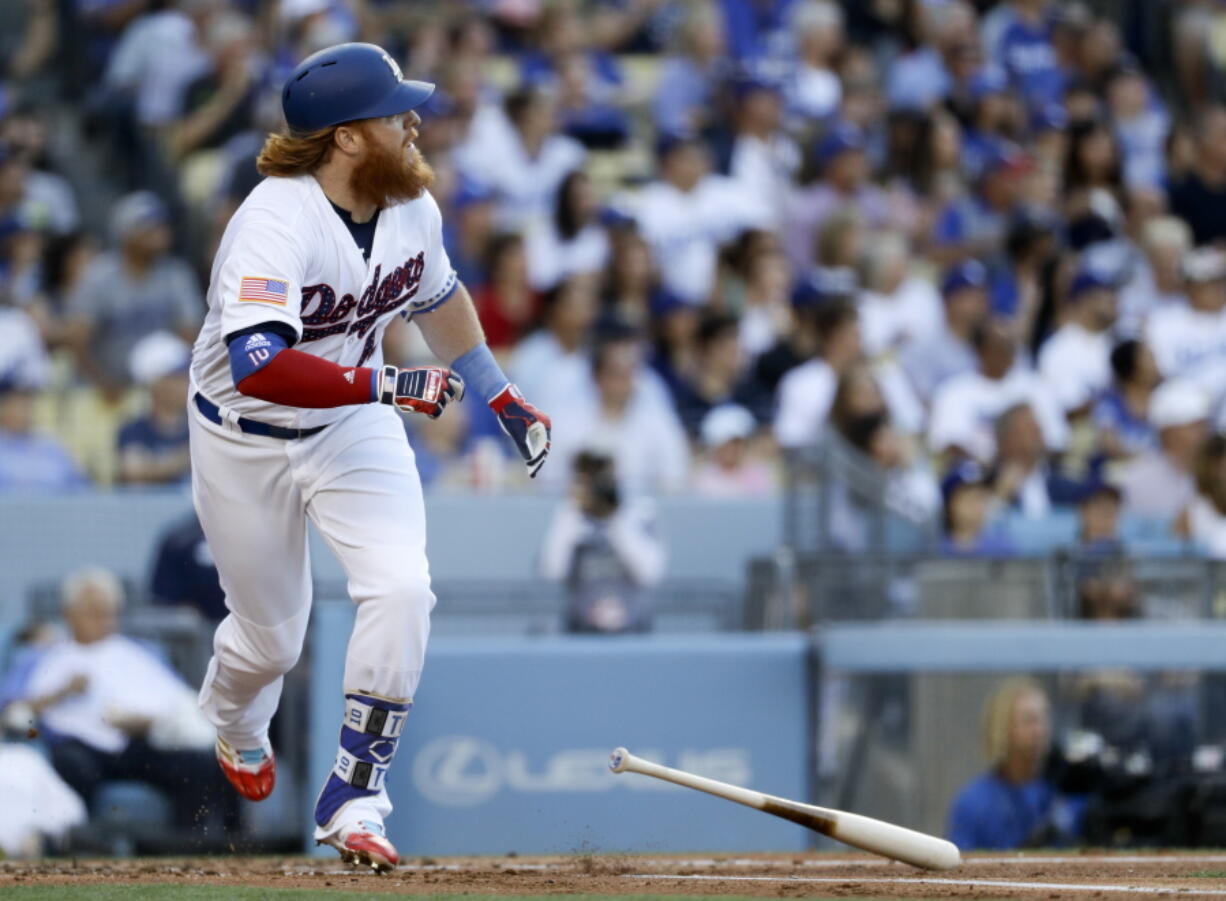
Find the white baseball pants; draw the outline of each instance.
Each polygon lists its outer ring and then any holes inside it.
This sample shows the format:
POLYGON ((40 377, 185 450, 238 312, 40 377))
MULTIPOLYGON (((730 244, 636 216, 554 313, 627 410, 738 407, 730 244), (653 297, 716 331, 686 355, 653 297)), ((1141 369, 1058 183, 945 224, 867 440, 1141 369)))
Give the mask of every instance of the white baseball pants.
POLYGON ((356 623, 348 645, 343 690, 400 701, 412 699, 422 670, 433 604, 425 547, 425 518, 421 485, 399 413, 387 405, 361 405, 315 436, 290 441, 251 435, 208 421, 189 403, 193 500, 216 564, 229 613, 215 631, 213 655, 200 692, 200 706, 223 738, 239 749, 261 746, 279 701, 283 676, 299 659, 308 624, 312 586, 307 539, 307 517, 315 524, 346 571, 350 596, 357 605, 356 623))

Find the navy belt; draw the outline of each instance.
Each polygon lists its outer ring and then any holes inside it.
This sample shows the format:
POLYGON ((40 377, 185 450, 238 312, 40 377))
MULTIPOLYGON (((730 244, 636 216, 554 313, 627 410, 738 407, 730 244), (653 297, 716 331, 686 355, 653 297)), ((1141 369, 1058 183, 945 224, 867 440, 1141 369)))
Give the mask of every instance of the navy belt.
MULTIPOLYGON (((305 429, 286 428, 257 421, 240 416, 236 422, 243 433, 263 436, 286 440, 292 440, 310 437, 324 430, 326 425, 305 429)), ((219 425, 224 425, 219 407, 197 392, 193 399, 197 408, 204 417, 219 425)))

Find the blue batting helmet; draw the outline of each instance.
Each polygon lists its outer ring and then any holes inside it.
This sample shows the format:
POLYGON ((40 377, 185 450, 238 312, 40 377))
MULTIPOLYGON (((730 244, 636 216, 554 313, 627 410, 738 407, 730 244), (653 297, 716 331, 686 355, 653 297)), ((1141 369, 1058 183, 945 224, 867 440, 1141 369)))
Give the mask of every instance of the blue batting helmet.
POLYGON ((282 91, 282 106, 287 123, 294 131, 312 131, 355 120, 384 117, 404 113, 424 103, 436 89, 430 83, 403 79, 400 68, 391 56, 379 46, 367 43, 345 43, 316 52, 301 62, 291 74, 282 91))

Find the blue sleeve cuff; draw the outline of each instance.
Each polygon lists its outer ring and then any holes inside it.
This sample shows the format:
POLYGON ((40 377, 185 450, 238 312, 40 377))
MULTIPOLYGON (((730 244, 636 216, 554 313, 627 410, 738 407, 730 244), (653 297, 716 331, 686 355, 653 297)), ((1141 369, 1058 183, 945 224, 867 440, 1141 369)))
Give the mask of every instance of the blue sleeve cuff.
POLYGON ((429 312, 439 307, 453 296, 459 284, 457 273, 452 270, 443 286, 435 295, 424 302, 419 306, 407 308, 402 314, 406 320, 417 314, 429 312))
POLYGON ((481 397, 487 403, 497 396, 509 382, 486 343, 482 342, 450 364, 452 369, 462 377, 470 391, 481 397))

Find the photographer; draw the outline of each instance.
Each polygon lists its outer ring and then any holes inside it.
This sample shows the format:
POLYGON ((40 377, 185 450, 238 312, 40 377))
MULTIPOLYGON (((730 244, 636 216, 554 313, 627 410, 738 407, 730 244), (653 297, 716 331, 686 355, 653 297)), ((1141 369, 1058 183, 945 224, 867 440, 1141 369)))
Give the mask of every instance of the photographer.
POLYGON ((623 506, 611 457, 585 450, 574 458, 571 496, 556 512, 545 538, 541 556, 541 573, 547 580, 565 583, 567 591, 565 626, 567 632, 606 634, 649 631, 650 617, 644 590, 658 582, 664 569, 664 549, 654 533, 654 516, 643 500, 623 506))

